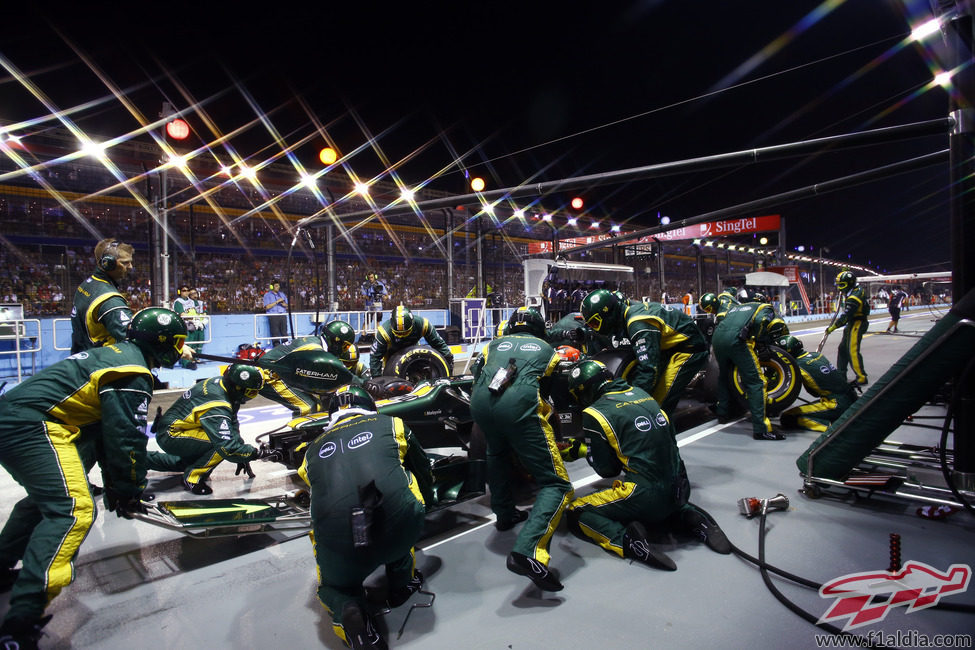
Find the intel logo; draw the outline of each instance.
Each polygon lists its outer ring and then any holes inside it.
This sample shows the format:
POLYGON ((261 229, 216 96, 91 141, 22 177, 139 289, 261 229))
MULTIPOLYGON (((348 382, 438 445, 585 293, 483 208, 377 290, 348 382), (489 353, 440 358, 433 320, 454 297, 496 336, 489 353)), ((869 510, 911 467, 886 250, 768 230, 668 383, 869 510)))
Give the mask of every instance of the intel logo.
POLYGON ((531 343, 520 345, 519 349, 523 351, 533 352, 540 351, 542 348, 537 344, 531 343))
POLYGON ((350 449, 355 449, 369 443, 373 435, 371 432, 364 432, 357 435, 350 440, 346 446, 350 449))
POLYGON ((318 454, 320 458, 324 459, 329 457, 334 454, 337 448, 336 444, 330 441, 325 443, 320 449, 318 454))

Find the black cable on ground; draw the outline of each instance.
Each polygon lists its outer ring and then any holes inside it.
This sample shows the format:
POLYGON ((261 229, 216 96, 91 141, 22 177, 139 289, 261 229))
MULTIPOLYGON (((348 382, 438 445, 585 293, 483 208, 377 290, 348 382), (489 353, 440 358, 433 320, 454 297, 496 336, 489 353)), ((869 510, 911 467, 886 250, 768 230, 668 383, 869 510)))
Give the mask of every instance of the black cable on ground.
MULTIPOLYGON (((807 612, 784 596, 773 583, 769 575, 769 569, 765 559, 766 513, 762 512, 759 524, 759 551, 758 564, 763 581, 768 589, 776 599, 791 611, 807 621, 833 635, 851 637, 857 636, 826 623, 819 623, 817 617, 807 612)), ((867 647, 882 648, 890 647, 877 644, 872 644, 867 647)))

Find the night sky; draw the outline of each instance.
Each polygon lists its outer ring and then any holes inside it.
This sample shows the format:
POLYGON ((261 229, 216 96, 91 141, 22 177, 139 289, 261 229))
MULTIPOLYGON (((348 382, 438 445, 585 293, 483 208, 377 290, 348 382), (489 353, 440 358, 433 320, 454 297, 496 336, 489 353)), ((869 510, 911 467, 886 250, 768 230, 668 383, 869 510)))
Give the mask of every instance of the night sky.
MULTIPOLYGON (((489 189, 550 180, 942 118, 948 114, 948 91, 930 84, 944 42, 938 34, 923 45, 905 42, 913 25, 929 17, 929 3, 903 0, 644 2, 340 3, 262 3, 244 11, 244 3, 125 3, 108 12, 79 7, 38 10, 7 22, 0 43, 4 60, 44 94, 88 133, 106 138, 137 130, 140 122, 109 89, 121 90, 133 109, 154 120, 164 99, 182 108, 197 101, 201 108, 188 118, 196 133, 212 141, 212 131, 237 132, 229 141, 242 156, 258 161, 294 144, 295 159, 313 172, 325 132, 358 177, 390 179, 389 167, 403 183, 464 193, 463 170, 487 178, 489 189)), ((779 213, 786 217, 788 246, 829 247, 829 255, 893 272, 945 269, 949 261, 947 164, 823 196, 740 215, 779 213)), ((633 228, 656 225, 658 213, 676 220, 947 148, 947 134, 807 157, 580 190, 591 216, 633 228)), ((13 122, 43 117, 49 111, 5 70, 0 70, 0 121, 13 122)), ((540 205, 552 210, 570 197, 549 195, 540 205)))

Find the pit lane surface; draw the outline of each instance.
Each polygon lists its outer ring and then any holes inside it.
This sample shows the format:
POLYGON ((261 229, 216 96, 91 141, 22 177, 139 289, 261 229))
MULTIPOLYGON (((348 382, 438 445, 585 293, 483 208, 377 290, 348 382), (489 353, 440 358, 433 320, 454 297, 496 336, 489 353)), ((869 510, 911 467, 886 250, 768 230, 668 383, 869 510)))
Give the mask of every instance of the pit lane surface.
MULTIPOLYGON (((391 647, 434 648, 703 648, 813 648, 817 630, 779 605, 763 587, 757 570, 735 557, 717 555, 696 541, 662 534, 657 542, 679 564, 677 573, 662 572, 613 557, 567 533, 563 525, 552 540, 552 562, 567 588, 556 594, 539 592, 525 579, 503 569, 517 531, 496 532, 486 497, 428 517, 428 533, 418 548, 417 561, 437 599, 433 607, 414 611, 401 639, 395 637, 408 609, 404 606, 385 616, 391 647)), ((316 599, 316 568, 307 536, 284 542, 279 535, 209 540, 190 539, 173 532, 102 512, 80 552, 76 580, 47 609, 54 617, 41 641, 41 648, 176 648, 343 647, 330 630, 330 619, 316 599)), ((753 441, 746 420, 719 425, 713 419, 678 436, 694 491, 691 500, 714 514, 734 544, 754 555, 759 523, 738 515, 737 498, 788 495, 791 509, 769 515, 768 560, 787 570, 821 582, 847 573, 887 569, 889 532, 901 533, 905 560, 920 560, 943 571, 951 563, 971 563, 972 519, 963 513, 938 522, 915 517, 916 505, 886 502, 811 500, 796 494, 801 484, 794 462, 817 435, 795 432, 782 442, 753 441)), ((226 498, 276 494, 297 486, 293 473, 270 463, 253 463, 258 477, 249 481, 233 475, 233 465, 222 464, 213 475, 214 497, 226 498)), ((930 610, 907 614, 901 606, 868 630, 972 633, 970 616, 930 610)), ((886 326, 886 317, 875 319, 863 343, 867 369, 874 380, 917 340, 913 337, 876 334, 886 326)), ((242 431, 247 440, 289 419, 286 409, 267 405, 244 409, 242 431)), ((831 603, 810 590, 783 583, 779 587, 803 607, 819 616, 831 603)), ((151 474, 150 489, 161 499, 188 499, 176 475, 151 474)), ((609 483, 595 475, 583 460, 567 466, 579 494, 609 483)), ((23 491, 4 472, 0 478, 0 504, 4 517, 23 491)), ((921 332, 932 324, 927 313, 904 314, 901 328, 921 332)), ((815 349, 822 335, 822 326, 799 332, 806 347, 815 349)), ((902 426, 891 438, 928 435, 902 426)), ((838 332, 831 337, 826 350, 834 359, 838 332)), ((958 596, 958 602, 975 602, 975 593, 958 596)))

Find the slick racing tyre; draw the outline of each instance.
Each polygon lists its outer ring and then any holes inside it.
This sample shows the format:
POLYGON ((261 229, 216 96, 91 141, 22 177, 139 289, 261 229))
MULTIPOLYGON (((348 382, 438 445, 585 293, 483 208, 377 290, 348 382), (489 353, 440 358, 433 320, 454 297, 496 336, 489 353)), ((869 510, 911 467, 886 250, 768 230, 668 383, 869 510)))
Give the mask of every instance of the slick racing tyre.
POLYGON ((393 353, 387 360, 382 375, 394 375, 415 384, 425 380, 431 380, 450 377, 450 373, 445 359, 435 350, 426 346, 413 346, 393 353))
MULTIPOLYGON (((802 387, 800 371, 794 358, 781 348, 774 346, 769 346, 758 353, 761 368, 765 376, 767 396, 766 403, 766 416, 772 417, 789 407, 796 400, 802 387)), ((735 367, 732 376, 732 388, 740 404, 747 410, 747 400, 738 368, 735 367)))
POLYGON ((622 347, 620 348, 603 350, 594 355, 593 359, 602 363, 613 376, 615 378, 629 379, 630 375, 636 367, 636 358, 634 353, 632 347, 622 347))

